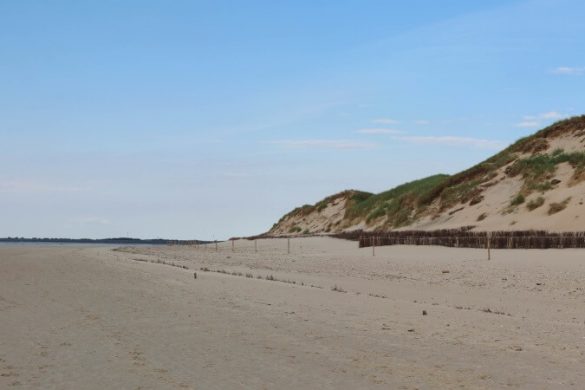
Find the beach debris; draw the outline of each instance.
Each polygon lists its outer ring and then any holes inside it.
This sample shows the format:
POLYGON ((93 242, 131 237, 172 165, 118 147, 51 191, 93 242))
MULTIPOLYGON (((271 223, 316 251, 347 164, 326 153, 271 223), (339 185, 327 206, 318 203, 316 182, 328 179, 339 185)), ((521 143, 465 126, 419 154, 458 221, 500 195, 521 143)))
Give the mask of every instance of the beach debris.
POLYGON ((415 329, 413 328, 411 328, 406 331, 410 332, 415 332, 415 329))
POLYGON ((422 313, 423 316, 426 316, 428 314, 426 310, 423 310, 422 313))
POLYGON ((194 279, 197 279, 197 274, 195 271, 193 274, 194 279))
POLYGON ((442 270, 441 272, 444 274, 449 274, 450 272, 450 270, 442 270))
POLYGON ((481 309, 481 311, 485 313, 489 313, 499 315, 507 316, 511 316, 512 315, 503 311, 497 310, 493 310, 488 307, 486 308, 481 309))

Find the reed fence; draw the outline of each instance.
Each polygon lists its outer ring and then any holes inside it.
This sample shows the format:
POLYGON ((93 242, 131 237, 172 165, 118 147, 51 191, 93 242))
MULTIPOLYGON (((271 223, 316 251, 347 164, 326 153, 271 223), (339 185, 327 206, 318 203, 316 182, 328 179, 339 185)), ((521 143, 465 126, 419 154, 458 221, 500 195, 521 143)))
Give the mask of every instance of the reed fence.
POLYGON ((470 248, 488 248, 488 242, 491 249, 552 249, 575 248, 585 248, 585 232, 568 232, 556 233, 544 231, 511 231, 473 232, 468 228, 453 230, 417 231, 373 232, 356 231, 337 234, 334 237, 357 241, 360 247, 384 246, 393 245, 433 245, 449 247, 470 248))

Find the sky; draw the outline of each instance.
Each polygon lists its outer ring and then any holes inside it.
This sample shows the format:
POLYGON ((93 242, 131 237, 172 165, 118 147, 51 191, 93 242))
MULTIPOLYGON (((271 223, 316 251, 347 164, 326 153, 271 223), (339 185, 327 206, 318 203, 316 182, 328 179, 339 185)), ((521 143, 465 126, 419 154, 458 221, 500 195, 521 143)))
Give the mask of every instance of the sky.
POLYGON ((65 1, 0 0, 0 236, 96 238, 126 236, 145 238, 217 239, 262 233, 293 208, 346 189, 380 192, 402 183, 437 173, 455 173, 487 158, 519 138, 563 118, 585 113, 585 2, 578 0, 448 0, 378 1, 374 0, 192 1, 135 0, 65 1))

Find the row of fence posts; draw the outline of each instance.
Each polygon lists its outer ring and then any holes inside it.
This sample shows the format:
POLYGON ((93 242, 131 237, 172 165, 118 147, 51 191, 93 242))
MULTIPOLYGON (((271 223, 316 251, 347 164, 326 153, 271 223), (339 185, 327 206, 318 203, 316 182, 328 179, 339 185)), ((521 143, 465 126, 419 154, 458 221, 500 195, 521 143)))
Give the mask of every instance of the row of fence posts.
POLYGON ((579 232, 570 232, 552 233, 544 231, 507 231, 473 232, 462 230, 444 230, 431 232, 415 231, 382 233, 365 233, 358 235, 340 235, 336 237, 354 240, 360 240, 360 247, 392 245, 435 245, 451 247, 480 248, 487 249, 487 241, 490 241, 490 249, 552 249, 575 248, 585 248, 585 231, 579 232))
MULTIPOLYGON (((372 249, 372 256, 375 257, 376 253, 376 243, 378 243, 378 246, 382 246, 381 243, 381 238, 379 237, 374 236, 370 236, 370 245, 372 249)), ((491 232, 487 232, 486 235, 485 247, 487 250, 487 256, 488 260, 491 260, 491 232)), ((363 237, 360 237, 359 241, 358 242, 358 248, 360 248, 360 243, 364 241, 363 237)), ((458 247, 458 238, 456 238, 457 243, 455 247, 458 247)))
MULTIPOLYGON (((196 248, 200 248, 200 247, 208 250, 210 244, 198 244, 196 243, 192 245, 196 248)), ((287 238, 287 254, 291 254, 291 242, 290 238, 287 238)), ((232 242, 231 243, 231 251, 234 252, 236 251, 236 247, 235 242, 237 240, 232 239, 228 241, 232 242)), ((254 243, 254 252, 257 253, 258 251, 258 240, 255 239, 251 241, 255 242, 254 243)), ((215 252, 219 252, 219 243, 216 239, 213 243, 214 245, 215 252)), ((172 245, 177 245, 175 244, 169 244, 172 245)))

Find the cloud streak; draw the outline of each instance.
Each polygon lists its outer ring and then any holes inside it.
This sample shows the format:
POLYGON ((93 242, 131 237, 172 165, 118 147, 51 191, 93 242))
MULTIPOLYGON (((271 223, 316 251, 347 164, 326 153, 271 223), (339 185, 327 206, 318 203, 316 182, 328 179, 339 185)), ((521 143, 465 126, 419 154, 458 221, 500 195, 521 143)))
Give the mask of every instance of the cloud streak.
POLYGON ((580 76, 585 74, 585 67, 575 67, 562 66, 555 68, 552 72, 552 73, 557 75, 576 76, 580 76))
POLYGON ((397 120, 396 120, 388 118, 380 118, 372 120, 372 123, 377 124, 387 124, 385 125, 392 124, 396 124, 401 123, 397 120))
POLYGON ((324 149, 347 150, 361 150, 372 149, 378 146, 378 143, 349 140, 339 140, 317 139, 303 139, 301 140, 282 140, 270 141, 267 143, 278 145, 292 149, 324 149))
POLYGON ((62 186, 49 184, 38 182, 22 180, 12 180, 8 181, 0 182, 0 193, 40 193, 63 192, 81 192, 89 190, 85 187, 69 186, 62 186))
POLYGON ((559 119, 563 117, 563 115, 557 112, 553 111, 549 112, 548 112, 541 114, 541 118, 546 119, 559 119))
POLYGON ((413 122, 417 125, 429 125, 430 123, 430 121, 426 120, 416 120, 413 122))
POLYGON ((356 132, 360 134, 376 135, 393 134, 402 134, 403 132, 399 130, 394 129, 380 128, 364 128, 362 129, 358 129, 356 132))
POLYGON ((554 120, 558 120, 567 116, 555 111, 550 111, 546 112, 536 115, 530 115, 524 116, 522 121, 516 124, 516 127, 525 128, 537 128, 543 126, 543 122, 554 120))
POLYGON ((506 146, 506 143, 500 141, 469 137, 449 136, 399 136, 393 138, 403 141, 418 144, 439 145, 461 147, 472 147, 482 149, 499 150, 506 146))
POLYGON ((523 128, 535 128, 540 126, 540 122, 531 120, 525 120, 516 124, 516 127, 523 128))

